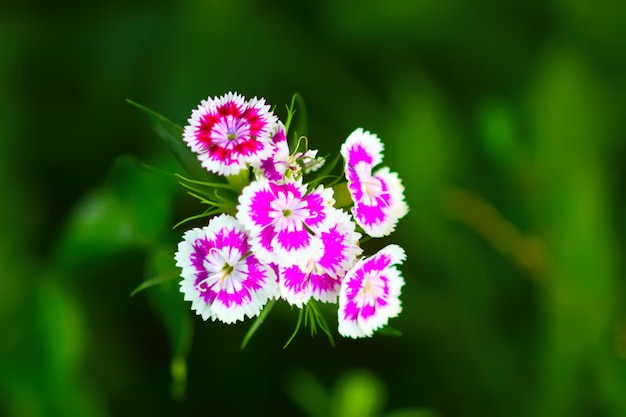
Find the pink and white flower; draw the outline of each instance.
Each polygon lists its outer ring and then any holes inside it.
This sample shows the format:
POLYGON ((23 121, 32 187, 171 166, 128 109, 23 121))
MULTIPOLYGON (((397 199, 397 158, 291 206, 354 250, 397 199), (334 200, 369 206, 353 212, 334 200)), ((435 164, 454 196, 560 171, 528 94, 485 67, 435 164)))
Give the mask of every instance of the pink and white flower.
POLYGON ((372 336, 374 331, 386 325, 389 319, 397 316, 402 309, 399 297, 404 280, 395 265, 402 263, 406 258, 404 250, 397 245, 392 244, 385 247, 371 257, 361 259, 346 275, 341 284, 339 299, 339 310, 338 314, 339 326, 338 331, 343 336, 355 338, 372 336))
POLYGON ((270 156, 273 150, 270 136, 278 119, 263 99, 253 98, 247 101, 240 95, 236 93, 229 93, 221 97, 209 98, 202 101, 198 108, 193 111, 184 130, 183 139, 197 155, 203 167, 210 171, 220 175, 235 175, 250 164, 258 164, 262 160, 270 156))
POLYGON ((273 153, 267 158, 262 160, 255 171, 258 177, 264 177, 271 181, 276 182, 293 181, 301 176, 302 172, 307 173, 313 172, 323 166, 325 159, 317 156, 317 150, 308 150, 305 152, 290 153, 286 136, 285 126, 279 121, 272 135, 272 141, 274 148, 273 153))
POLYGON ((307 174, 317 171, 319 169, 325 164, 326 160, 324 157, 317 157, 318 149, 310 149, 302 153, 298 153, 297 156, 301 163, 302 164, 304 173, 307 174))
POLYGON ((323 228, 328 216, 329 209, 333 206, 332 190, 320 186, 311 192, 307 192, 307 187, 300 179, 293 182, 273 183, 263 177, 247 185, 242 191, 237 208, 237 218, 250 234, 252 248, 259 259, 267 263, 275 263, 282 266, 289 266, 297 263, 304 265, 311 259, 315 259, 321 256, 324 244, 316 234, 323 228))
POLYGON ((390 172, 388 168, 384 167, 373 172, 374 167, 382 162, 383 144, 376 135, 359 128, 350 134, 341 148, 341 153, 345 161, 345 173, 348 184, 348 188, 354 203, 351 210, 355 220, 367 234, 373 237, 383 237, 393 232, 399 219, 406 215, 409 209, 404 199, 404 188, 396 173, 390 172))
POLYGON ((323 245, 322 255, 316 259, 312 259, 305 265, 280 266, 279 271, 279 286, 281 297, 289 303, 300 308, 312 298, 318 301, 336 303, 341 280, 346 270, 353 266, 357 257, 362 251, 358 244, 361 235, 355 232, 355 225, 348 214, 338 209, 332 208, 329 212, 329 226, 324 230, 320 231, 318 235, 323 245))
POLYGON ((290 158, 286 134, 285 126, 279 121, 272 135, 273 153, 267 158, 261 161, 256 171, 258 176, 262 176, 271 181, 277 182, 282 181, 285 177, 287 172, 290 168, 289 159, 290 158))
POLYGON ((193 228, 184 234, 183 241, 179 243, 175 258, 177 267, 182 268, 180 288, 185 300, 192 302, 192 309, 204 319, 219 320, 228 324, 257 316, 269 299, 277 298, 278 292, 275 272, 271 267, 260 262, 251 249, 248 238, 241 225, 231 216, 223 214, 211 219, 208 225, 202 228, 193 228))
POLYGON ((341 147, 341 153, 345 161, 352 166, 356 166, 361 163, 373 167, 381 163, 382 164, 384 145, 376 135, 361 128, 356 128, 348 137, 341 147))

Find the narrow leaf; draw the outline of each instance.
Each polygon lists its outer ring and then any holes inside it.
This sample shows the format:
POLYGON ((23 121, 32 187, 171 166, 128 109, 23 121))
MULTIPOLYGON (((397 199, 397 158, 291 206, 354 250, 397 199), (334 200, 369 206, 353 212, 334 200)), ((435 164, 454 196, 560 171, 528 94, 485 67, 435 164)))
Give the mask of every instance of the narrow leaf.
POLYGON ((275 303, 275 300, 270 300, 263 309, 259 315, 255 320, 246 333, 242 342, 241 347, 242 351, 245 348, 252 337, 253 336, 269 314, 275 303))
POLYGON ((138 293, 146 289, 159 284, 175 279, 179 276, 177 271, 171 271, 171 272, 154 277, 143 282, 131 292, 130 296, 132 297, 138 293))
POLYGON ((181 180, 190 183, 200 185, 211 188, 220 188, 224 189, 233 190, 233 187, 229 184, 221 182, 210 182, 198 180, 195 180, 187 178, 179 174, 174 174, 181 180))
POLYGON ((190 221, 196 220, 202 218, 209 217, 219 213, 219 211, 213 210, 209 210, 200 214, 188 217, 175 224, 171 229, 175 229, 181 225, 190 221))
POLYGON ((308 305, 309 305, 313 313, 315 320, 318 325, 327 336, 332 347, 336 346, 335 345, 334 339, 325 318, 322 313, 317 307, 316 303, 311 299, 308 305))
POLYGON ((387 326, 385 326, 378 330, 378 333, 382 335, 398 337, 402 335, 402 333, 400 330, 387 326))
POLYGON ((285 128, 285 132, 288 133, 292 119, 296 111, 294 107, 295 105, 296 94, 293 94, 291 102, 289 106, 286 106, 287 111, 287 115, 286 120, 284 124, 285 128))
POLYGON ((148 118, 152 127, 160 138, 162 139, 173 154, 183 169, 192 177, 201 180, 209 180, 215 176, 210 173, 201 166, 197 158, 187 146, 183 140, 183 129, 182 127, 150 109, 131 100, 127 99, 126 102, 142 111, 148 118))
POLYGON ((294 96, 298 107, 299 113, 297 124, 294 129, 294 133, 295 133, 299 136, 307 136, 308 130, 308 122, 307 111, 305 103, 303 97, 299 93, 295 93, 294 96))
POLYGON ((288 346, 295 337, 297 334, 300 328, 302 321, 304 313, 304 309, 300 309, 297 323, 293 333, 292 334, 283 347, 283 349, 287 348, 288 346))

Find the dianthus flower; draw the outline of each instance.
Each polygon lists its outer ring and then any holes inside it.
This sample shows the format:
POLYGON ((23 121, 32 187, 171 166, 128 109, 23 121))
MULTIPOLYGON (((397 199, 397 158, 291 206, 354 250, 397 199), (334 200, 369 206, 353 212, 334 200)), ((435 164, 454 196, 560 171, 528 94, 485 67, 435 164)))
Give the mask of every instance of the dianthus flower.
POLYGON ((338 314, 339 326, 339 333, 344 336, 355 338, 372 336, 374 331, 387 324, 389 319, 397 316, 402 309, 399 297, 404 281, 400 273, 394 265, 400 264, 406 258, 404 250, 398 246, 393 244, 385 247, 369 258, 364 258, 358 261, 353 268, 348 271, 341 283, 338 314))
POLYGON ((260 262, 250 249, 247 236, 240 224, 231 216, 224 214, 211 219, 206 227, 189 229, 184 235, 175 255, 176 265, 182 269, 180 286, 186 300, 192 302, 192 309, 205 320, 209 318, 227 323, 232 323, 243 320, 245 315, 250 318, 257 316, 267 301, 277 297, 276 276, 272 268, 260 262))
POLYGON ((374 168, 382 162, 383 145, 377 136, 360 128, 350 134, 341 148, 341 154, 345 161, 345 174, 348 184, 348 188, 354 203, 351 210, 356 221, 369 236, 376 237, 386 236, 393 232, 399 219, 406 215, 408 208, 404 200, 404 188, 397 174, 384 167, 373 172, 374 168))
POLYGON ((302 265, 321 256, 323 251, 323 243, 315 234, 325 227, 328 213, 334 202, 332 189, 327 189, 322 186, 308 193, 307 187, 300 179, 293 182, 273 183, 263 177, 246 186, 239 197, 236 216, 238 220, 250 234, 252 247, 257 257, 264 262, 277 264, 281 266, 290 266, 298 263, 302 265))
POLYGON ((279 288, 281 297, 286 300, 289 304, 301 307, 308 302, 310 298, 324 302, 336 303, 341 280, 346 270, 350 268, 355 262, 357 257, 362 251, 358 244, 361 235, 355 232, 355 226, 348 215, 339 209, 331 208, 328 212, 330 219, 326 228, 319 233, 317 237, 321 240, 323 247, 322 255, 318 258, 312 259, 305 265, 296 264, 289 266, 279 266, 279 288))
POLYGON ((305 152, 300 152, 290 153, 286 136, 285 126, 279 121, 272 136, 273 152, 268 158, 262 160, 255 171, 258 177, 264 177, 270 181, 277 182, 291 181, 300 177, 302 173, 310 173, 320 168, 324 163, 324 158, 317 158, 317 150, 308 150, 305 152))
POLYGON ((264 100, 255 98, 247 101, 241 95, 234 93, 229 93, 221 97, 211 98, 202 101, 198 108, 193 111, 184 130, 183 139, 197 156, 203 167, 216 174, 229 176, 238 174, 242 169, 246 168, 251 164, 258 164, 261 160, 270 156, 272 152, 271 135, 278 120, 264 100))

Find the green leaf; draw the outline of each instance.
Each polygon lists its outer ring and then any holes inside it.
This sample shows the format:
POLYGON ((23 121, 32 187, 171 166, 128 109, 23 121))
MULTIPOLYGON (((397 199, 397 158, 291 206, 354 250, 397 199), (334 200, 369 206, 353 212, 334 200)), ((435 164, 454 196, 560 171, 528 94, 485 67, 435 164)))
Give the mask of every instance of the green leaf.
POLYGON ((295 93, 295 98, 298 108, 300 116, 299 116, 297 124, 293 132, 299 136, 307 136, 308 132, 308 115, 304 99, 299 93, 295 93))
POLYGON ((327 336, 332 347, 336 346, 335 345, 333 337, 329 327, 322 313, 317 306, 317 303, 311 299, 303 308, 299 310, 298 320, 296 324, 296 327, 288 340, 282 348, 286 348, 296 336, 303 321, 305 327, 309 326, 311 336, 316 336, 318 326, 327 336))
MULTIPOLYGON (((313 320, 312 323, 316 323, 322 330, 327 336, 330 344, 334 347, 335 345, 333 337, 325 318, 320 310, 318 309, 317 304, 314 300, 310 300, 306 307, 308 311, 310 311, 311 316, 313 320)), ((313 331, 313 325, 312 328, 313 331)))
POLYGON ((158 276, 154 277, 143 282, 131 292, 130 296, 132 297, 138 293, 142 291, 155 285, 161 284, 177 278, 179 277, 179 271, 175 270, 168 273, 162 274, 158 276))
POLYGON ((402 332, 400 330, 387 326, 385 326, 380 329, 377 332, 382 335, 391 336, 397 337, 402 336, 402 332))
POLYGON ((210 210, 210 209, 200 214, 188 217, 180 221, 173 226, 172 229, 176 229, 177 228, 181 225, 186 223, 190 221, 196 220, 202 218, 209 217, 217 214, 221 212, 214 210, 210 210))
POLYGON ((299 138, 307 135, 308 127, 306 106, 302 97, 299 93, 294 93, 291 103, 287 108, 288 113, 285 126, 287 135, 293 121, 293 117, 296 112, 294 108, 295 104, 297 104, 299 115, 296 125, 293 130, 293 141, 289 144, 290 149, 296 149, 299 138))
MULTIPOLYGON (((238 203, 237 199, 241 189, 238 184, 199 181, 186 178, 180 175, 175 174, 179 180, 179 184, 189 190, 188 194, 199 200, 203 203, 215 208, 214 210, 219 213, 225 213, 233 215, 236 213, 236 207, 238 203), (226 194, 224 197, 217 192, 220 190, 226 190, 226 194)), ((205 211, 200 217, 207 213, 205 211)), ((227 177, 230 179, 233 177, 227 177)))
POLYGON ((183 176, 179 174, 174 174, 182 183, 186 183, 200 185, 206 187, 208 189, 219 188, 224 189, 233 190, 233 188, 230 184, 222 182, 210 182, 190 179, 183 176))
POLYGON ((288 346, 295 337, 297 334, 300 328, 304 314, 304 310, 303 309, 299 309, 298 318, 295 329, 294 330, 289 338, 283 347, 283 349, 287 348, 288 346))
POLYGON ((263 323, 275 304, 275 300, 270 300, 263 309, 259 315, 255 320, 246 333, 242 342, 241 347, 242 351, 245 348, 252 337, 263 323))
POLYGON ((212 180, 217 177, 210 173, 201 166, 197 158, 188 147, 183 140, 183 128, 165 117, 144 106, 141 105, 127 98, 128 103, 142 111, 147 117, 156 133, 163 141, 176 158, 180 165, 192 178, 207 181, 212 180))
POLYGON ((292 99, 290 105, 286 106, 287 114, 285 121, 286 120, 284 124, 286 133, 288 133, 291 123, 291 122, 296 111, 295 108, 295 104, 296 94, 292 95, 292 99))

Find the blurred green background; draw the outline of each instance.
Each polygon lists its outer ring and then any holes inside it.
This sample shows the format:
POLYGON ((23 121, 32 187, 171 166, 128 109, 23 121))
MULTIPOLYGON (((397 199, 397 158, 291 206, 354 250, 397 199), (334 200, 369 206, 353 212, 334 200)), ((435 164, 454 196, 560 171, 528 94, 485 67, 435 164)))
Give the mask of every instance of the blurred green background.
POLYGON ((277 1, 125 0, 83 2, 29 0, 1 5, 0 16, 0 340, 0 416, 220 415, 225 416, 626 416, 625 211, 626 207, 626 2, 486 0, 277 1), (128 97, 182 124, 202 99, 232 91, 266 98, 284 118, 283 107, 297 90, 307 104, 309 141, 324 154, 335 153, 346 136, 358 126, 377 133, 386 144, 385 163, 402 176, 411 211, 391 237, 365 245, 366 252, 393 241, 407 249, 402 315, 390 323, 403 334, 355 341, 338 338, 334 349, 323 336, 301 332, 286 350, 281 348, 295 326, 296 311, 277 308, 243 352, 238 347, 249 323, 229 326, 193 318, 173 283, 128 296, 143 280, 173 269, 172 253, 184 229, 171 230, 172 225, 200 209, 169 177, 140 168, 138 161, 173 170, 173 161, 143 115, 123 101, 128 97), (188 352, 187 385, 183 395, 184 357, 188 352))

